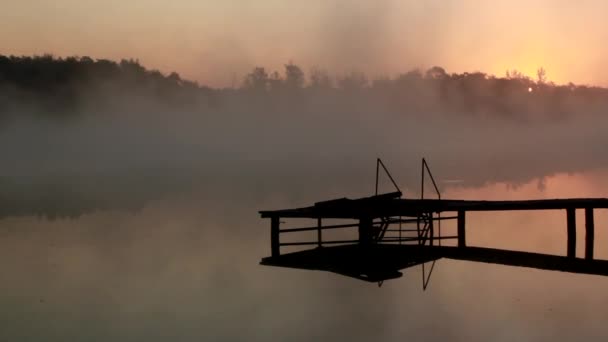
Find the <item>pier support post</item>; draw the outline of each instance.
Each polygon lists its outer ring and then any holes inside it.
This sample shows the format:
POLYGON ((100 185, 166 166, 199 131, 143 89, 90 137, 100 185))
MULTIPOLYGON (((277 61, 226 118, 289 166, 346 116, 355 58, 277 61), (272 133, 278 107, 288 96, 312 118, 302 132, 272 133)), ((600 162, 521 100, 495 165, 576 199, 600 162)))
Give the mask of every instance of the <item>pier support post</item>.
POLYGON ((434 234, 434 224, 433 219, 433 215, 432 211, 429 215, 429 228, 428 226, 429 232, 429 245, 432 246, 433 246, 434 234))
POLYGON ((566 208, 567 216, 567 257, 572 258, 576 258, 576 215, 575 208, 566 208))
POLYGON ((593 208, 585 208, 585 225, 586 229, 585 246, 585 259, 589 260, 593 259, 594 239, 594 217, 593 208))
POLYGON ((280 243, 279 236, 280 218, 276 216, 272 216, 274 217, 271 217, 271 255, 272 257, 276 257, 280 256, 280 243))
POLYGON ((457 222, 458 247, 466 247, 466 243, 465 222, 465 211, 458 211, 457 222))
POLYGON ((361 217, 359 221, 359 243, 362 245, 370 245, 373 239, 373 219, 368 217, 361 217))
POLYGON ((318 226, 317 233, 318 242, 317 246, 319 247, 322 247, 322 220, 323 219, 319 218, 317 220, 317 228, 318 226))

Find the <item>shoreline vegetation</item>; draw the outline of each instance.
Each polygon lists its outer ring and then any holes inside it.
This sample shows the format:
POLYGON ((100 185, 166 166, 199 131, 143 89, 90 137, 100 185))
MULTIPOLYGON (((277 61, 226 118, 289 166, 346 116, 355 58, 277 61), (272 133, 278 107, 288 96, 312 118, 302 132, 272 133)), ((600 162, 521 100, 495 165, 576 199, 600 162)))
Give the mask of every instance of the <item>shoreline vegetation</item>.
POLYGON ((350 100, 354 103, 364 100, 372 100, 383 108, 399 113, 404 111, 465 113, 475 115, 520 119, 539 118, 560 118, 574 113, 579 105, 601 109, 608 107, 608 88, 572 84, 558 85, 548 81, 545 70, 539 69, 535 80, 515 70, 508 71, 503 78, 478 72, 468 73, 449 73, 440 67, 433 67, 425 71, 413 70, 393 77, 370 79, 364 73, 356 72, 334 77, 326 70, 314 68, 307 73, 293 62, 286 64, 282 73, 256 66, 235 88, 213 88, 183 79, 175 72, 164 74, 157 70, 148 70, 135 59, 116 61, 86 57, 57 58, 51 55, 17 57, 0 55, 0 112, 9 113, 16 106, 43 110, 39 112, 61 117, 77 114, 80 106, 93 99, 99 104, 108 105, 127 96, 138 98, 152 98, 157 102, 174 107, 185 108, 215 107, 242 100, 257 105, 287 101, 324 102, 332 99, 338 101, 350 100))

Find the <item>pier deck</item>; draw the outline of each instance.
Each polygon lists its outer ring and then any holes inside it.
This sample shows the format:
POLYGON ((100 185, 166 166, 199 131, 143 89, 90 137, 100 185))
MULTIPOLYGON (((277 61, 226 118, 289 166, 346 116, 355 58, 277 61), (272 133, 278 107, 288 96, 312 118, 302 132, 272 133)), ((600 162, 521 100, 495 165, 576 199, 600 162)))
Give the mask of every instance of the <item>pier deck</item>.
POLYGON ((356 199, 343 198, 319 202, 307 207, 260 212, 261 217, 271 219, 271 256, 262 259, 261 264, 266 265, 329 271, 369 281, 379 281, 400 276, 398 271, 418 264, 443 258, 474 261, 587 274, 608 275, 608 261, 593 259, 594 239, 594 209, 608 209, 608 198, 579 198, 499 201, 432 199, 402 199, 400 191, 380 195, 356 199), (561 256, 466 246, 466 213, 485 211, 526 211, 530 210, 561 210, 565 212, 567 236, 566 256, 561 256), (583 259, 576 257, 576 210, 584 210, 585 224, 585 254, 583 259), (355 237, 349 240, 323 240, 323 232, 329 230, 355 228, 355 237), (280 234, 316 231, 316 240, 280 242, 280 234), (280 229, 281 219, 314 219, 318 223, 314 226, 280 229), (457 220, 457 236, 442 236, 437 234, 438 221, 457 220), (311 246, 312 249, 281 254, 281 248, 311 246), (323 225, 323 221, 328 219, 355 220, 351 223, 343 224, 323 225), (457 246, 440 246, 441 240, 457 239, 457 246), (401 227, 415 223, 416 229, 405 229, 401 227))

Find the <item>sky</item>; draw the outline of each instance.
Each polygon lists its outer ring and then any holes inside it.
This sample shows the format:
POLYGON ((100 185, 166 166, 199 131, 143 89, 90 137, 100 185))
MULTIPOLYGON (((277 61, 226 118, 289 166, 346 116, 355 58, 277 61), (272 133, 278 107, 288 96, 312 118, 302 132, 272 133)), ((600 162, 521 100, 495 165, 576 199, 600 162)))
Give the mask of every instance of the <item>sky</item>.
POLYGON ((291 61, 308 70, 314 67, 323 68, 335 74, 362 70, 372 77, 384 77, 413 69, 440 65, 450 72, 480 71, 500 76, 507 70, 516 69, 534 77, 539 67, 544 67, 550 80, 561 83, 608 85, 608 71, 603 67, 607 51, 604 43, 608 37, 608 26, 604 22, 604 14, 608 12, 608 3, 601 0, 572 1, 560 0, 496 0, 438 0, 420 1, 400 0, 262 1, 247 0, 215 1, 180 0, 172 1, 150 0, 117 1, 67 0, 3 0, 0 35, 2 54, 27 55, 49 53, 60 56, 85 56, 113 59, 130 58, 139 59, 145 66, 167 72, 176 71, 184 77, 212 86, 228 86, 240 83, 246 73, 256 65, 281 71, 283 64, 291 61))

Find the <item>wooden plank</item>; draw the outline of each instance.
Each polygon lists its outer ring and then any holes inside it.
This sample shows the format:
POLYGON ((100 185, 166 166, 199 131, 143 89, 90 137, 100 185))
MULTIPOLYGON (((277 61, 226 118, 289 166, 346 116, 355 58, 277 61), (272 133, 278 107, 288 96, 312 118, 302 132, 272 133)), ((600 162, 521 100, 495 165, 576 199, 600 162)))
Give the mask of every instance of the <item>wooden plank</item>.
MULTIPOLYGON (((429 245, 431 246, 433 245, 434 231, 434 226, 432 218, 429 222, 429 227, 428 227, 430 235, 429 236, 429 245)), ((431 212, 429 216, 432 217, 433 214, 431 212)))
POLYGON ((318 218, 317 225, 318 226, 317 235, 318 247, 322 247, 322 219, 320 218, 318 218))
POLYGON ((586 229, 585 248, 585 259, 592 260, 594 252, 594 217, 593 208, 585 208, 585 225, 586 229))
POLYGON ((373 240, 373 222, 372 218, 366 217, 364 217, 359 220, 359 243, 362 245, 371 245, 371 244, 373 240))
POLYGON ((576 213, 574 208, 566 208, 567 216, 567 256, 570 258, 576 258, 576 213))
POLYGON ((421 200, 403 199, 388 201, 374 209, 381 211, 387 210, 405 216, 415 216, 415 212, 442 212, 449 211, 453 212, 458 211, 511 211, 538 210, 557 210, 571 208, 608 208, 608 199, 602 198, 589 199, 581 198, 574 198, 572 199, 522 200, 510 201, 485 201, 463 200, 421 200))
POLYGON ((416 217, 419 212, 472 211, 504 211, 527 210, 562 210, 570 208, 578 209, 591 208, 608 208, 608 198, 584 198, 510 201, 481 201, 459 200, 423 200, 391 198, 392 194, 385 197, 380 196, 353 200, 346 199, 337 201, 333 204, 324 204, 300 208, 271 211, 261 211, 260 213, 263 218, 275 216, 297 218, 351 218, 358 219, 363 216, 378 217, 391 217, 395 216, 416 217))
POLYGON ((280 226, 280 217, 274 215, 271 219, 271 255, 274 257, 280 256, 280 242, 279 238, 280 226))
POLYGON ((393 192, 382 194, 361 198, 355 199, 341 198, 317 202, 313 204, 316 206, 342 205, 349 202, 358 201, 377 201, 390 200, 397 199, 402 196, 402 192, 396 191, 398 192, 393 192))
POLYGON ((458 246, 462 248, 466 247, 466 240, 465 221, 466 217, 465 216, 465 211, 459 211, 458 214, 457 224, 458 246))

